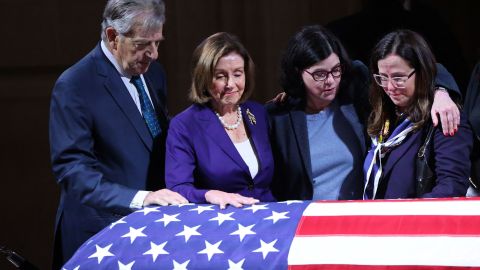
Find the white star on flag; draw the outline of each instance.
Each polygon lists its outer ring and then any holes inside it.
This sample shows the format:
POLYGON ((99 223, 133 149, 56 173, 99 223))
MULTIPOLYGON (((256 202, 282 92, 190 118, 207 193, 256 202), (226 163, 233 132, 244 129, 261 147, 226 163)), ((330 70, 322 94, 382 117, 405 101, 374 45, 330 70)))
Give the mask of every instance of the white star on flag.
POLYGON ((236 263, 232 262, 234 261, 228 260, 229 268, 226 270, 243 270, 243 264, 245 260, 246 259, 242 259, 242 260, 236 263))
POLYGON ((229 234, 232 235, 239 235, 240 239, 240 243, 243 240, 246 235, 255 235, 256 233, 250 229, 256 224, 249 225, 251 226, 244 227, 243 225, 239 224, 238 225, 238 230, 231 233, 229 234))
POLYGON ((219 212, 217 216, 208 220, 213 221, 218 221, 218 225, 221 225, 224 221, 229 220, 236 220, 233 218, 231 218, 231 215, 233 215, 233 212, 226 214, 224 214, 219 212))
POLYGON ((254 213, 259 210, 266 210, 268 209, 266 204, 262 204, 258 205, 256 204, 254 204, 249 207, 243 209, 246 210, 252 210, 253 214, 254 213))
POLYGON ((134 261, 133 261, 128 264, 123 264, 122 262, 118 261, 118 268, 119 266, 118 270, 131 270, 133 265, 136 262, 134 261))
POLYGON ((278 239, 275 239, 275 240, 269 243, 265 243, 263 240, 259 240, 261 241, 261 247, 253 251, 254 252, 261 252, 263 256, 263 259, 265 259, 269 252, 279 252, 279 250, 274 247, 274 246, 278 239))
POLYGON ((282 219, 288 219, 290 218, 285 215, 289 213, 290 212, 281 212, 281 213, 274 211, 272 211, 272 215, 268 217, 264 218, 264 220, 272 220, 274 224, 279 220, 282 219))
POLYGON ((175 236, 184 236, 185 238, 185 242, 187 242, 191 236, 196 235, 196 236, 200 236, 201 234, 197 232, 197 230, 200 226, 200 225, 193 227, 189 227, 185 225, 184 226, 183 225, 184 229, 182 232, 176 234, 175 236))
POLYGON ((219 254, 224 253, 223 251, 218 248, 222 241, 218 241, 218 242, 212 245, 207 241, 205 241, 206 248, 205 249, 198 252, 198 254, 207 254, 208 257, 208 261, 211 261, 210 260, 214 254, 219 254))
POLYGON ((164 227, 165 227, 171 222, 179 222, 180 220, 176 218, 176 217, 181 214, 177 214, 173 215, 163 214, 163 218, 157 220, 154 222, 164 222, 164 227))
POLYGON ((174 260, 173 261, 173 266, 174 266, 173 270, 187 270, 187 267, 190 261, 191 260, 188 260, 183 263, 181 263, 181 264, 174 260))
POLYGON ((109 228, 111 229, 115 226, 122 223, 127 223, 123 220, 124 218, 123 216, 122 218, 112 223, 111 224, 109 228))
POLYGON ((158 245, 150 241, 151 249, 144 253, 142 254, 145 255, 152 255, 153 262, 155 262, 158 256, 158 255, 163 254, 161 255, 169 254, 165 249, 164 251, 164 247, 167 243, 167 241, 164 242, 158 245))
POLYGON ((128 228, 130 229, 129 233, 126 234, 120 237, 124 238, 129 237, 130 237, 131 244, 132 243, 133 243, 137 237, 146 237, 146 236, 143 232, 143 231, 146 227, 145 225, 144 227, 137 229, 136 229, 132 227, 128 228))
POLYGON ((143 212, 145 216, 146 215, 152 212, 160 212, 159 207, 145 207, 142 209, 135 212, 141 213, 142 212, 143 212))
POLYGON ((110 253, 109 250, 113 244, 111 244, 103 248, 95 244, 96 248, 96 252, 88 257, 89 258, 97 258, 98 262, 99 265, 101 261, 102 261, 104 257, 114 256, 114 254, 110 253))
POLYGON ((212 205, 204 206, 200 205, 196 208, 191 209, 188 211, 197 211, 199 215, 200 214, 205 211, 211 211, 215 210, 211 208, 215 207, 212 205))
POLYGON ((290 200, 286 201, 278 202, 281 203, 286 204, 288 205, 296 203, 303 203, 303 201, 297 200, 290 200))

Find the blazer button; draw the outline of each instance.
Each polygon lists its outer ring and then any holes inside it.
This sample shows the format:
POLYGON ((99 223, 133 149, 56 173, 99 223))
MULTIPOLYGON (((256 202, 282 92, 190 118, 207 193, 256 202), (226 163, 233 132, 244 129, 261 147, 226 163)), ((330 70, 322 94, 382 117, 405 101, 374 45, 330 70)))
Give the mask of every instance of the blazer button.
POLYGON ((253 190, 254 186, 253 184, 248 184, 248 190, 251 190, 249 191, 253 190))

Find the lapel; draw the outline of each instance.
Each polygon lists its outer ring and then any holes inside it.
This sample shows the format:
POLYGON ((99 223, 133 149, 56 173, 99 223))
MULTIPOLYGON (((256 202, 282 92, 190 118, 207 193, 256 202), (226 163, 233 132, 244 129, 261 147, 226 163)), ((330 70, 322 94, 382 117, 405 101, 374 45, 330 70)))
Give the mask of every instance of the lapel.
MULTIPOLYGON (((242 115, 247 133, 250 135, 250 138, 253 145, 253 148, 257 155, 259 165, 259 169, 258 173, 256 177, 258 177, 263 170, 262 169, 265 165, 264 161, 265 161, 270 150, 267 146, 269 145, 268 136, 266 136, 267 132, 268 132, 262 120, 264 115, 250 107, 248 102, 243 104, 242 105, 242 115), (251 120, 247 112, 248 109, 250 113, 255 119, 255 125, 252 118, 251 120)), ((248 165, 247 168, 248 171, 248 165)))
POLYGON ((422 133, 421 131, 417 131, 414 133, 410 134, 408 138, 407 138, 399 145, 395 148, 393 150, 390 154, 385 165, 384 165, 382 174, 387 175, 392 169, 395 165, 404 155, 411 147, 418 147, 417 139, 422 133))
POLYGON ((213 111, 208 107, 204 105, 193 105, 198 107, 200 111, 196 115, 201 131, 208 137, 210 137, 211 141, 219 147, 235 164, 241 168, 248 177, 251 177, 248 167, 241 157, 228 135, 225 131, 222 125, 213 111))
POLYGON ((99 45, 97 45, 95 53, 95 60, 97 67, 98 74, 104 78, 104 86, 121 110, 135 130, 145 145, 150 151, 152 150, 153 138, 149 132, 144 120, 133 101, 127 90, 116 69, 109 61, 103 53, 99 45))
POLYGON ((342 105, 341 104, 340 109, 344 116, 352 127, 353 130, 360 144, 362 153, 366 153, 366 147, 365 142, 366 142, 365 138, 364 129, 363 125, 361 125, 354 107, 353 104, 345 104, 347 105, 342 105))
POLYGON ((297 145, 301 156, 303 167, 305 171, 309 177, 309 179, 312 179, 311 171, 312 173, 309 146, 308 133, 305 112, 297 108, 289 111, 291 124, 293 128, 297 145))

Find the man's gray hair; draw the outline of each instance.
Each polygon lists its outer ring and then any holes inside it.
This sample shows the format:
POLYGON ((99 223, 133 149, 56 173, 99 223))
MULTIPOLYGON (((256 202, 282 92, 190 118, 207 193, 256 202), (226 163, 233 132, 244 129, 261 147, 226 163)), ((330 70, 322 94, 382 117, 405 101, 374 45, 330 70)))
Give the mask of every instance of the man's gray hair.
POLYGON ((135 29, 140 29, 145 32, 154 31, 160 28, 165 21, 165 6, 163 0, 109 0, 106 5, 103 15, 101 38, 106 42, 108 41, 104 30, 109 27, 113 27, 120 35, 125 36, 131 33, 135 29))

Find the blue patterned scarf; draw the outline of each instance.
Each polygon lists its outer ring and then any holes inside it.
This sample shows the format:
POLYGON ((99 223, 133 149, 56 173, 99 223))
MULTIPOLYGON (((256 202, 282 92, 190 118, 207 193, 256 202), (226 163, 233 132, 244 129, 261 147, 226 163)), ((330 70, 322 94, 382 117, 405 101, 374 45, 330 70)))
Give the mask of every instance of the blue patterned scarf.
POLYGON ((404 140, 414 128, 413 124, 407 117, 401 124, 396 127, 387 141, 383 142, 381 138, 376 137, 372 138, 372 146, 367 155, 364 165, 365 181, 363 199, 375 199, 376 194, 382 174, 382 158, 395 147, 401 144, 404 140))

